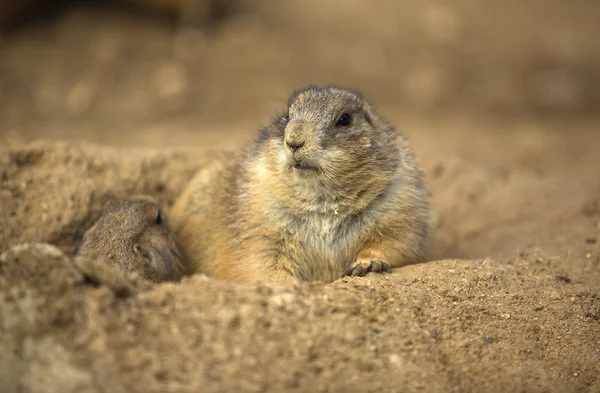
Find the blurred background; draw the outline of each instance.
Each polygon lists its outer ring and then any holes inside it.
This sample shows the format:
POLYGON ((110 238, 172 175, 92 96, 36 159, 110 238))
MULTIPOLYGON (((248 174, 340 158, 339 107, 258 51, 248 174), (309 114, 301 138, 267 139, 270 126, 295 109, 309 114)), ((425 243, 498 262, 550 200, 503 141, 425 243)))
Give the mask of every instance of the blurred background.
POLYGON ((41 138, 55 140, 84 139, 107 144, 156 147, 173 146, 222 147, 243 140, 283 109, 290 91, 307 84, 337 84, 358 87, 393 125, 409 135, 424 155, 438 155, 441 150, 482 160, 512 159, 523 166, 551 166, 558 156, 558 166, 594 156, 599 146, 597 133, 600 110, 600 24, 600 3, 594 0, 502 0, 326 0, 115 0, 111 1, 0 0, 0 140, 24 142, 41 138))

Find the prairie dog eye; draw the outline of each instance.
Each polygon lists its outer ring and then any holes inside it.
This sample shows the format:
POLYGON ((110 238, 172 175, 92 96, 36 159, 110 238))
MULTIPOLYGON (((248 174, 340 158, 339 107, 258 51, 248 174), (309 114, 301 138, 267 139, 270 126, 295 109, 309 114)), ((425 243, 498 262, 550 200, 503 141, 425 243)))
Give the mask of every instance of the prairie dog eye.
POLYGON ((140 258, 144 259, 145 261, 148 265, 152 265, 153 263, 153 258, 152 254, 145 251, 137 244, 136 243, 133 247, 135 254, 140 258))
POLYGON ((163 217, 162 213, 160 209, 156 212, 155 222, 156 224, 161 225, 164 223, 164 215, 163 217))
POLYGON ((352 121, 352 117, 351 115, 347 113, 343 113, 337 120, 335 126, 338 127, 346 127, 350 125, 352 121))

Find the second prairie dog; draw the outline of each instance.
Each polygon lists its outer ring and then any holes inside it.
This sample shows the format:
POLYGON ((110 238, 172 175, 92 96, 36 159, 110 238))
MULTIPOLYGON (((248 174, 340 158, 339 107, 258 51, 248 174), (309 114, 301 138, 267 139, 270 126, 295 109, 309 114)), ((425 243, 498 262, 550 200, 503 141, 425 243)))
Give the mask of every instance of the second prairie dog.
POLYGON ((195 271, 226 280, 276 282, 317 281, 330 282, 344 275, 362 276, 370 272, 389 272, 393 268, 427 259, 431 233, 430 205, 428 191, 408 140, 384 122, 358 92, 334 87, 324 88, 310 87, 295 93, 290 97, 287 111, 259 133, 253 142, 232 162, 218 162, 214 167, 199 171, 177 200, 172 212, 173 227, 180 239, 182 247, 195 271))
POLYGON ((159 205, 153 198, 146 196, 139 196, 121 200, 108 207, 92 227, 86 231, 77 255, 79 259, 104 260, 112 267, 125 272, 136 272, 146 279, 157 282, 178 280, 189 273, 189 266, 185 260, 177 238, 166 222, 166 218, 159 205))

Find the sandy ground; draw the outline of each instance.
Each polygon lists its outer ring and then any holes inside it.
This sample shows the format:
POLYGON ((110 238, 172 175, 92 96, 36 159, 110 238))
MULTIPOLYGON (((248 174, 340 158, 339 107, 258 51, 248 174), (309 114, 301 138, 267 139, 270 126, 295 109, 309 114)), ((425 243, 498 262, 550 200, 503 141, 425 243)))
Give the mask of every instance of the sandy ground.
POLYGON ((152 285, 134 280, 131 284, 121 284, 111 275, 91 281, 76 270, 70 259, 82 234, 98 215, 104 202, 113 194, 120 196, 143 192, 155 195, 167 206, 203 159, 193 152, 120 149, 82 143, 39 143, 5 149, 1 152, 3 225, 0 231, 2 249, 10 248, 0 259, 2 374, 3 391, 112 391, 511 391, 594 392, 600 389, 598 366, 600 355, 600 254, 597 243, 600 230, 600 204, 597 183, 575 176, 557 176, 513 167, 491 168, 457 158, 438 160, 423 156, 439 217, 437 261, 398 269, 390 275, 338 280, 331 284, 305 284, 291 290, 271 285, 239 285, 197 276, 176 284, 152 285), (52 243, 65 253, 38 245, 31 242, 52 243))
MULTIPOLYGON (((318 72, 289 69, 284 77, 283 64, 270 84, 258 69, 273 60, 267 55, 283 37, 272 37, 261 56, 246 60, 247 77, 226 78, 223 64, 254 39, 268 37, 266 27, 238 37, 239 21, 212 41, 214 60, 193 74, 194 58, 180 66, 164 58, 173 41, 155 24, 99 18, 91 31, 89 14, 68 14, 56 27, 41 27, 13 37, 0 48, 0 103, 0 194, 0 375, 0 392, 420 392, 599 392, 600 383, 600 121, 570 108, 559 116, 544 117, 527 111, 493 113, 476 106, 463 113, 429 105, 429 94, 405 95, 399 102, 376 76, 384 71, 372 64, 343 75, 341 79, 366 81, 367 93, 387 118, 412 139, 429 184, 437 217, 436 251, 432 262, 395 269, 393 274, 341 279, 331 284, 306 283, 292 289, 271 285, 239 285, 196 275, 175 284, 154 284, 108 271, 83 274, 71 261, 84 231, 94 222, 108 199, 139 193, 155 195, 168 209, 188 179, 211 158, 209 149, 237 149, 285 100, 285 92, 318 72), (242 92, 230 100, 217 93, 238 82, 242 92), (67 53, 87 53, 80 62, 64 62, 67 53), (147 36, 153 37, 152 45, 136 47, 147 36), (104 67, 90 67, 98 55, 104 67), (123 46, 130 49, 125 61, 121 59, 123 46)), ((318 82, 337 72, 332 67, 315 77, 318 82)), ((517 98, 502 110, 524 104, 517 98)))

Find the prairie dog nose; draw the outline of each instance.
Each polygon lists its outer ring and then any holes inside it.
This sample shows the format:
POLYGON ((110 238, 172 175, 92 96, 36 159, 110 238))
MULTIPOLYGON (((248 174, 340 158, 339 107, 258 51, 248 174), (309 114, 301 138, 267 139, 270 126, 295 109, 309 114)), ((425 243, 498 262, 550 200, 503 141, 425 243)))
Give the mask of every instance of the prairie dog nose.
POLYGON ((304 145, 305 142, 301 140, 294 138, 286 138, 285 142, 289 149, 293 152, 294 152, 304 145))

